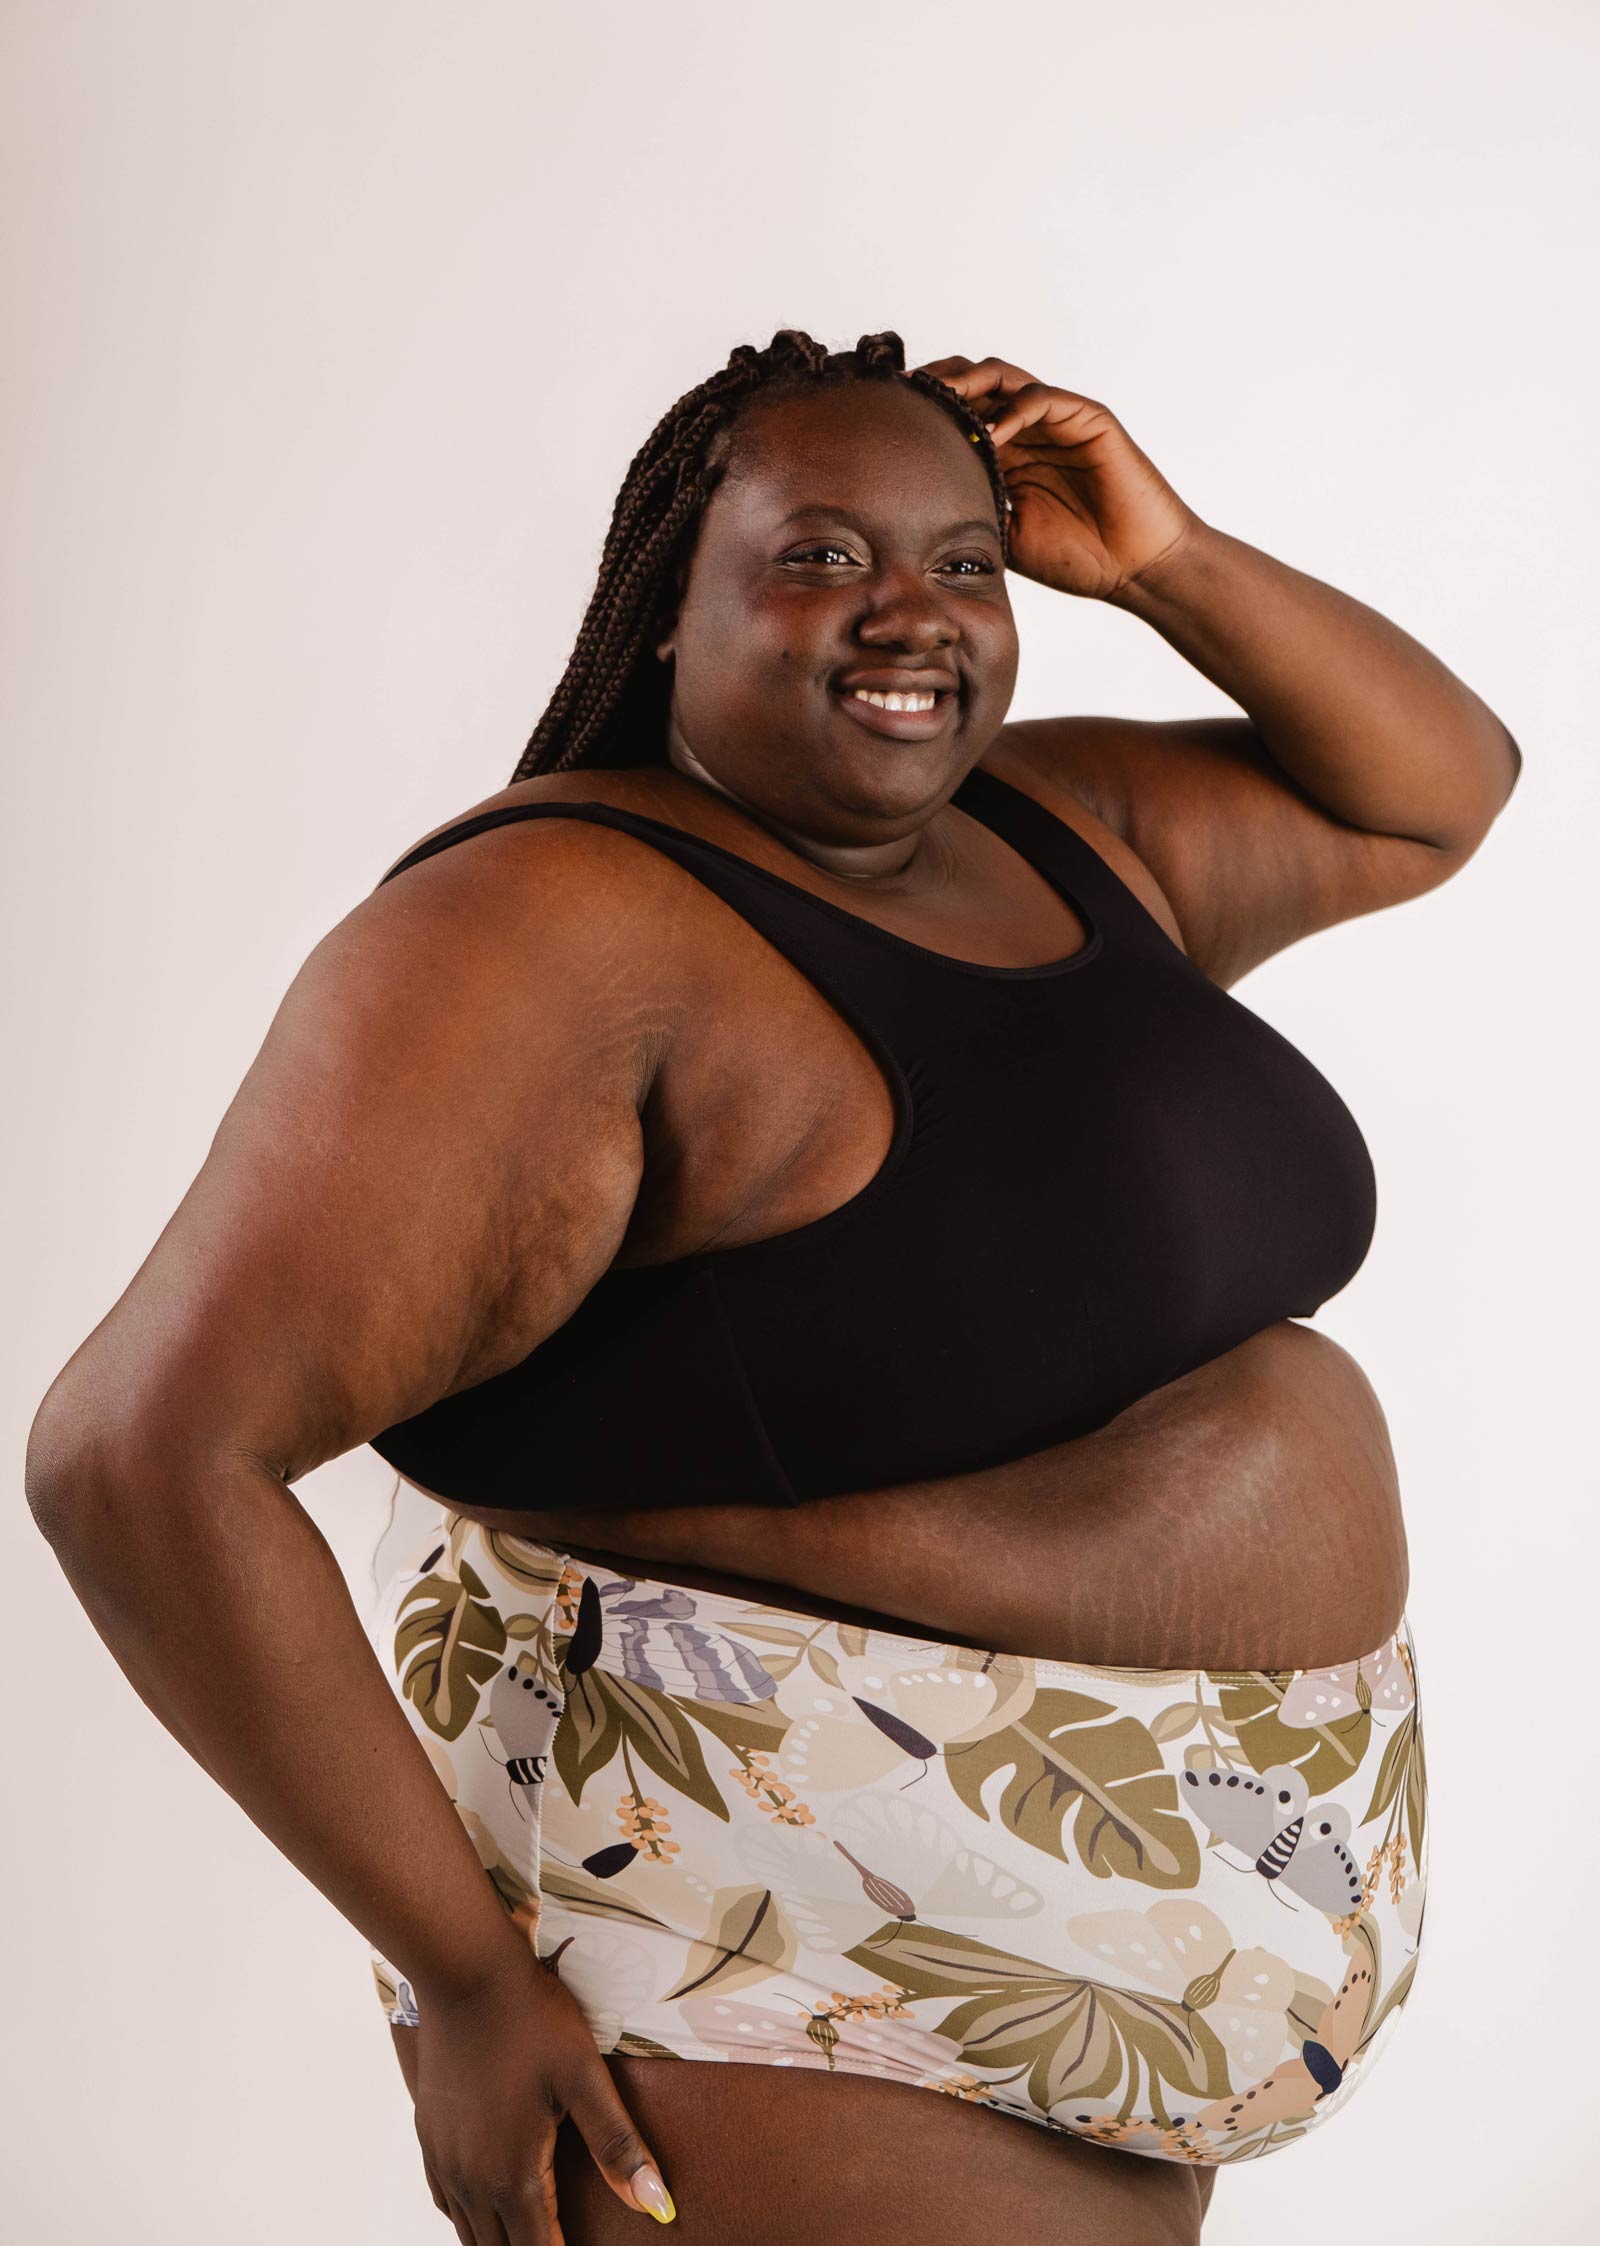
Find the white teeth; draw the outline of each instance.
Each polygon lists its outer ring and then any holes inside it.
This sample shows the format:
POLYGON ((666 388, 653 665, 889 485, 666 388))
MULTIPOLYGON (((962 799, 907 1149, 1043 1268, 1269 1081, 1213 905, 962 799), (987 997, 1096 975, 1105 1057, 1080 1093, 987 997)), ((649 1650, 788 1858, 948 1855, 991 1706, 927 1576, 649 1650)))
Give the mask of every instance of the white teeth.
POLYGON ((874 706, 887 709, 924 712, 932 710, 936 706, 937 696, 933 693, 890 693, 859 689, 854 691, 853 698, 864 700, 874 706))

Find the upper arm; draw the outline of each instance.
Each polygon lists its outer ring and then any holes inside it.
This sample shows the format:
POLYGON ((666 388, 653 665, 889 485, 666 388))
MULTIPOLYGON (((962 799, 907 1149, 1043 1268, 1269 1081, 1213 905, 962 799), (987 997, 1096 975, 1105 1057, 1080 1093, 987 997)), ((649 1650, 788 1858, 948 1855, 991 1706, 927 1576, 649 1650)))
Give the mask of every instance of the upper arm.
POLYGON ((549 821, 502 829, 455 846, 374 891, 320 942, 292 983, 191 1187, 123 1296, 56 1383, 69 1451, 110 1447, 140 1457, 193 1441, 259 1457, 290 1480, 437 1400, 517 1362, 569 1316, 614 1256, 634 1206, 642 1169, 641 1119, 660 1033, 647 993, 617 955, 640 955, 617 883, 595 899, 611 836, 575 822, 549 821))
POLYGON ((1273 758, 1248 718, 1214 717, 1167 722, 1084 716, 1024 721, 1003 729, 1005 747, 1033 776, 1080 801, 1133 851, 1161 887, 1191 959, 1224 987, 1265 959, 1315 931, 1416 896, 1445 880, 1469 858, 1476 843, 1458 848, 1357 828, 1317 803, 1273 758))

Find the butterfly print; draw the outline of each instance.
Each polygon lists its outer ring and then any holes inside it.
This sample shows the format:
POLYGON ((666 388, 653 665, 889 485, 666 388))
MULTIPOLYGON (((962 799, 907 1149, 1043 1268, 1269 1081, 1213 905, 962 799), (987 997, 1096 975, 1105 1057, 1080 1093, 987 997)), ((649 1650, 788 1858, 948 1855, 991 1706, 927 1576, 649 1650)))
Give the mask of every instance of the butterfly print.
MULTIPOLYGON (((780 1599, 701 1590, 485 1528, 420 1495, 392 1536, 371 1631, 404 1713, 514 1926, 581 2008, 600 2052, 877 2075, 1163 2163, 1235 2164, 1292 2145, 1357 2099, 1410 1996, 1427 1887, 1420 1704, 1409 1629, 1359 1659, 1317 1671, 1117 1670, 969 1648, 790 1610, 780 1599), (1377 1838, 1358 1873, 1353 1833, 1377 1838)), ((429 2009, 394 1962, 372 1952, 378 1996, 395 2027, 423 2025, 429 2009)))
POLYGON ((488 1721, 506 1751, 505 1769, 512 1784, 528 1787, 540 1785, 563 1705, 525 1660, 502 1668, 488 1694, 488 1721))
POLYGON ((1264 1879, 1280 1883, 1317 1909, 1336 1917, 1348 1915, 1360 1904, 1363 1882, 1348 1843, 1352 1828, 1348 1808, 1329 1803, 1311 1812, 1308 1787, 1301 1772, 1280 1764, 1257 1776, 1217 1770, 1185 1769, 1181 1781, 1182 1795, 1193 1813, 1215 1837, 1244 1852, 1264 1879))
POLYGON ((1397 1638, 1374 1655, 1333 1668, 1297 1673, 1288 1684, 1277 1712, 1279 1721, 1293 1728, 1308 1729, 1338 1723, 1369 1707, 1374 1714, 1399 1717, 1415 1704, 1415 1683, 1397 1638))
POLYGON ((598 1665, 654 1690, 734 1703, 767 1700, 776 1692, 776 1682, 753 1652, 730 1634, 695 1619, 700 1601, 682 1586, 642 1585, 630 1578, 605 1577, 592 1572, 584 1575, 575 1626, 566 1649, 565 1668, 574 1677, 598 1665))
POLYGON ((1322 2011, 1314 2035, 1307 2037, 1299 2057, 1283 2062, 1255 2086, 1202 2108, 1193 2120, 1211 2136, 1226 2140, 1251 2136, 1276 2123, 1311 2118, 1314 2108, 1338 2089, 1364 2035, 1376 1987, 1375 1960, 1369 1944, 1360 1943, 1339 1988, 1322 2011))

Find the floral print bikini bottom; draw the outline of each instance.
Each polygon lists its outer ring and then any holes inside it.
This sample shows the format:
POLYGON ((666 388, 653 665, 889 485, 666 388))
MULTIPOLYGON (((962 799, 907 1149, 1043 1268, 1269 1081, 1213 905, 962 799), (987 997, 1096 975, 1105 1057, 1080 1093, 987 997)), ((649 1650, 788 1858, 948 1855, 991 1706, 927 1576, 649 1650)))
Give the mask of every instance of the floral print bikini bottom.
MULTIPOLYGON (((1414 1973, 1426 1881, 1426 1783, 1411 1632, 1336 1668, 1310 1672, 1136 1671, 972 1651, 611 1571, 470 1520, 406 1485, 368 1630, 385 1668, 505 1907, 581 2005, 602 2052, 865 2073, 979 2102, 1028 2121, 1159 2158, 1222 2164, 1290 2144, 1344 2103, 1396 2023, 1414 1973)), ((390 2023, 419 2023, 412 1987, 374 1950, 371 1966, 390 2023)))

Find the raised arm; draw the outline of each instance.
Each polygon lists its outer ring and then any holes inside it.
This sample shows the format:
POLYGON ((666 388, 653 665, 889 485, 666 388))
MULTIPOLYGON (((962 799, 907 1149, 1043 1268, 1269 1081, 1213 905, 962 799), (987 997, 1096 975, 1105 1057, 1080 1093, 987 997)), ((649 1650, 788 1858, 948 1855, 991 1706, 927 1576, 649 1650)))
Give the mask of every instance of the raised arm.
POLYGON ((931 361, 929 369, 988 415, 1011 504, 1008 565, 1054 590, 1110 603, 1149 623, 1245 714, 1169 723, 1068 715, 1003 728, 996 762, 1016 760, 1045 794, 1053 789, 1091 812, 1154 877, 1194 962, 1222 985, 1314 930, 1421 894, 1464 866, 1504 805, 1520 772, 1521 752, 1502 721, 1441 660, 1373 608, 1205 522, 1184 502, 1102 402, 1044 383, 1003 359, 931 361))
POLYGON ((193 1185, 121 1299, 73 1356, 41 1404, 29 1442, 28 1493, 35 1516, 95 1626, 144 1702, 286 1856, 413 1982, 425 2023, 418 2128, 439 2206, 503 2187, 512 2246, 558 2237, 546 2159, 559 2111, 570 2110, 614 2189, 632 2207, 626 2178, 646 2157, 577 2009, 511 1922, 378 1664, 331 1550, 287 1485, 437 1398, 514 1363, 570 1315, 623 1239, 641 1179, 641 1112, 667 1028, 652 999, 636 887, 617 878, 626 839, 569 821, 541 821, 475 837, 380 887, 323 940, 294 981, 193 1185), (430 2109, 427 2082, 508 2044, 524 2064, 430 2109))

